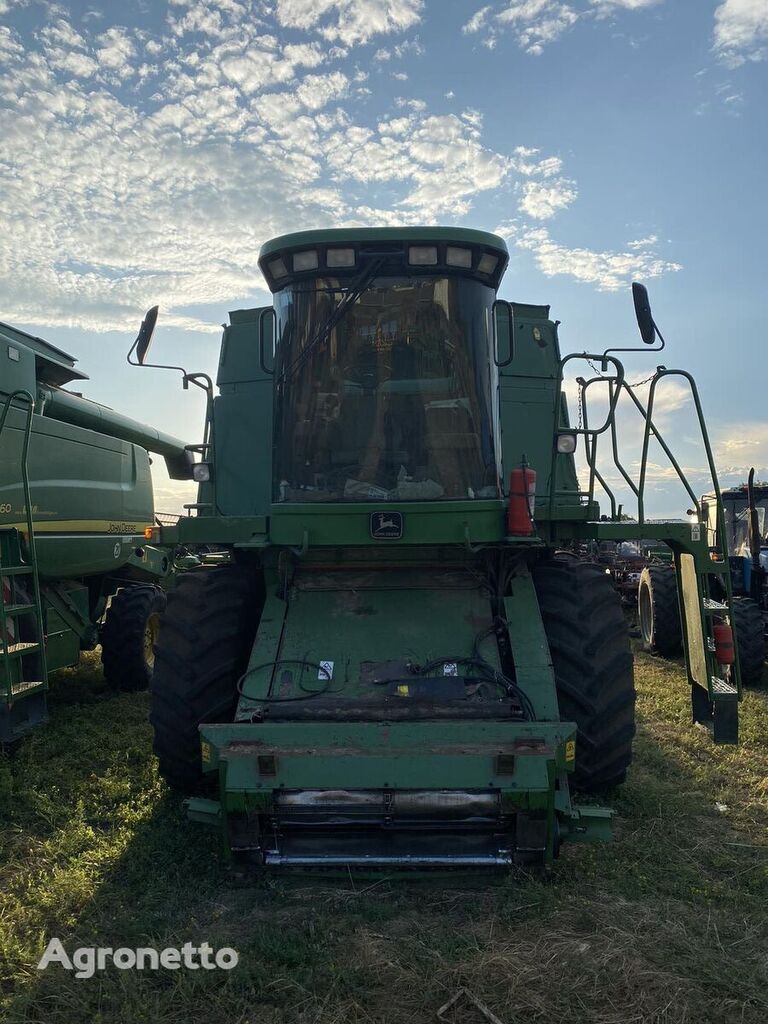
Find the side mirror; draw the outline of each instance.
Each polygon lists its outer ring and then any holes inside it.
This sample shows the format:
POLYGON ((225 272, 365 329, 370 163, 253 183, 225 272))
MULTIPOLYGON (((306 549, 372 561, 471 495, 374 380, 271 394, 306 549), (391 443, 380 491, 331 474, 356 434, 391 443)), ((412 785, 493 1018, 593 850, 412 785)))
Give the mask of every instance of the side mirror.
POLYGON ((635 312, 638 325, 642 340, 646 344, 653 344, 656 336, 656 327, 653 319, 647 290, 645 286, 637 282, 632 282, 632 290, 635 312))
POLYGON ((143 365, 147 354, 151 344, 158 316, 159 307, 156 305, 148 310, 141 324, 135 344, 136 359, 140 365, 143 365))

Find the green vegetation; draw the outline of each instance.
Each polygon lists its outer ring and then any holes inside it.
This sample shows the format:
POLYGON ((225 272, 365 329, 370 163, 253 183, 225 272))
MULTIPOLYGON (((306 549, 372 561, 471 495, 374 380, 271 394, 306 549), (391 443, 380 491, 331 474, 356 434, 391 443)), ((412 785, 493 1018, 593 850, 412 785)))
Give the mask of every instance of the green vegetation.
MULTIPOLYGON (((763 1022, 768 1014, 768 693, 750 692, 743 705, 741 747, 717 747, 688 723, 689 698, 680 667, 637 654, 640 734, 628 783, 612 798, 618 814, 615 844, 567 848, 550 877, 518 875, 493 884, 463 879, 417 882, 233 878, 220 867, 215 834, 185 821, 179 802, 158 779, 150 750, 146 694, 110 694, 95 659, 52 679, 50 726, 33 733, 13 756, 0 758, 0 1020, 46 1024, 245 1024, 427 1021, 458 987, 465 986, 505 1022, 763 1022), (181 947, 186 941, 237 948, 241 963, 232 971, 125 972, 114 967, 82 980, 54 965, 39 974, 35 965, 51 936, 59 936, 70 954, 80 945, 181 947)), ((482 1017, 465 1003, 450 1020, 474 1023, 482 1017)))

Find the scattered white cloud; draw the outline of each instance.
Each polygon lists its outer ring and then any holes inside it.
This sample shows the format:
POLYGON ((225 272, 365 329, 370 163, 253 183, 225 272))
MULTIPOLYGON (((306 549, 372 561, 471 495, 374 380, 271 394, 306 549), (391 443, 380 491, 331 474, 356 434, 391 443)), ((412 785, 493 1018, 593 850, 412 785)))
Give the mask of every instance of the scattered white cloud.
POLYGON ((633 279, 653 278, 683 269, 680 264, 662 259, 650 249, 624 252, 596 251, 581 247, 568 247, 553 240, 546 228, 521 225, 507 221, 496 228, 497 233, 504 235, 515 247, 532 253, 537 267, 548 277, 563 274, 596 286, 600 291, 615 291, 624 287, 633 279))
POLYGON ((96 52, 98 61, 101 67, 124 76, 132 73, 131 61, 136 52, 134 42, 129 36, 127 30, 121 27, 112 27, 96 39, 99 46, 96 52))
POLYGON ((559 211, 566 208, 576 199, 578 194, 574 182, 564 179, 560 179, 547 183, 535 181, 526 181, 522 187, 522 198, 519 205, 522 212, 532 218, 539 220, 550 219, 559 211))
MULTIPOLYGON (((240 0, 173 0, 163 32, 153 37, 102 18, 81 20, 76 29, 59 7, 39 8, 40 30, 25 37, 0 27, 0 133, 5 143, 0 168, 0 318, 25 323, 107 330, 132 328, 141 310, 160 300, 165 324, 206 331, 205 307, 237 301, 264 300, 256 256, 263 240, 305 224, 321 226, 453 222, 470 214, 479 196, 517 197, 522 215, 513 244, 531 252, 544 273, 567 272, 608 289, 627 269, 622 260, 642 266, 676 268, 654 259, 646 246, 628 247, 629 255, 564 249, 530 222, 550 219, 576 199, 576 185, 565 176, 562 159, 530 147, 494 148, 484 136, 482 112, 469 108, 450 114, 433 113, 418 95, 397 96, 389 115, 361 121, 359 95, 369 74, 370 56, 354 53, 342 71, 337 63, 376 34, 400 32, 418 22, 424 4, 414 1, 280 2, 281 17, 297 31, 283 34, 263 3, 244 19, 240 0), (363 33, 359 17, 374 14, 363 33)), ((424 48, 416 37, 388 41, 388 60, 419 58, 424 48)), ((406 70, 393 69, 395 80, 407 82, 406 70)))
POLYGON ((652 234, 629 242, 627 244, 630 249, 637 250, 647 249, 658 244, 658 235, 652 234))
POLYGON ((553 0, 507 0, 501 5, 488 4, 478 9, 461 28, 465 34, 482 34, 482 44, 493 50, 503 32, 510 31, 521 49, 533 56, 540 56, 548 45, 555 42, 568 32, 578 21, 591 18, 602 19, 622 11, 637 11, 655 6, 665 0, 553 0))
POLYGON ((611 13, 620 9, 634 11, 652 7, 664 2, 664 0, 590 0, 598 15, 611 13))
POLYGON ((489 5, 486 5, 475 12, 468 22, 463 25, 462 30, 465 34, 469 34, 478 32, 488 24, 489 18, 493 8, 489 5))
POLYGON ((367 42, 376 35, 403 31, 412 27, 420 21, 423 8, 423 0, 277 0, 276 15, 280 26, 296 29, 315 30, 327 40, 338 41, 347 46, 367 42))
POLYGON ((727 65, 734 67, 741 65, 747 61, 757 61, 765 59, 768 54, 768 3, 764 0, 725 0, 715 10, 714 50, 727 65))
POLYGON ((755 467, 757 479, 768 480, 768 421, 751 420, 753 421, 732 422, 715 428, 713 439, 713 452, 721 482, 731 486, 745 481, 750 468, 755 467))
POLYGON ((558 0, 508 0, 502 8, 493 10, 490 5, 480 8, 462 28, 465 33, 484 33, 483 43, 491 49, 495 46, 499 33, 507 28, 513 31, 518 45, 526 52, 535 56, 540 55, 547 44, 553 42, 575 24, 580 14, 571 6, 558 0))

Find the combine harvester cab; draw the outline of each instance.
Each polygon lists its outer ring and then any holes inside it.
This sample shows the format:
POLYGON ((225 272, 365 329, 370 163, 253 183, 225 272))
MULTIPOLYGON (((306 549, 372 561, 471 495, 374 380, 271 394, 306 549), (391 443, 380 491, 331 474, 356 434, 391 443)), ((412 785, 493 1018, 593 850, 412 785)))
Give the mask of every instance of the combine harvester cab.
POLYGON ((166 599, 160 585, 170 570, 170 553, 147 543, 146 533, 155 524, 148 450, 165 456, 172 476, 190 478, 192 458, 183 443, 65 389, 87 378, 75 366, 75 360, 51 344, 0 323, 0 697, 0 745, 10 744, 47 718, 48 671, 77 664, 81 652, 101 644, 105 675, 117 689, 146 688, 154 659, 152 647, 166 599))
MULTIPOLYGON (((552 863, 562 842, 609 839, 611 810, 574 801, 573 793, 598 793, 621 783, 631 762, 635 699, 630 644, 618 597, 602 569, 559 552, 563 545, 630 537, 611 495, 614 523, 601 521, 595 497, 598 439, 614 430, 616 402, 626 389, 622 364, 610 353, 562 357, 548 307, 503 302, 495 296, 509 257, 498 236, 460 228, 387 229, 309 231, 269 241, 259 257, 275 306, 234 312, 224 332, 216 385, 207 385, 208 409, 195 514, 157 532, 161 543, 211 544, 228 551, 228 561, 186 573, 168 600, 153 683, 152 721, 161 771, 172 786, 188 795, 191 817, 220 825, 228 850, 257 866, 313 868, 460 868, 552 863), (612 400, 606 424, 570 426, 562 386, 564 365, 573 357, 601 362, 612 400), (590 468, 589 488, 580 491, 573 456, 584 444, 590 468)), ((675 553, 682 584, 695 719, 711 724, 717 741, 735 741, 739 673, 715 643, 715 628, 729 626, 729 603, 710 600, 709 579, 725 577, 726 565, 712 562, 704 529, 687 523, 644 525, 642 468, 637 536, 663 539, 675 553)), ((656 334, 638 289, 639 317, 647 342, 656 334)))

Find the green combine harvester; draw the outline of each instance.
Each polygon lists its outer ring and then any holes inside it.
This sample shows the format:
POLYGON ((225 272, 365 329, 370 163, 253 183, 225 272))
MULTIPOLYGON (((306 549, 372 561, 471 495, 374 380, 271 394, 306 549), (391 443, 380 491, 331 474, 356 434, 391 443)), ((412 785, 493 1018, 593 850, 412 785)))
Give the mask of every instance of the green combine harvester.
POLYGON ((170 553, 146 542, 155 521, 148 450, 164 457, 171 477, 191 479, 193 457, 182 442, 88 400, 64 387, 86 379, 71 356, 42 340, 0 322, 0 742, 0 746, 12 744, 34 726, 47 720, 48 672, 77 664, 80 653, 101 643, 105 676, 117 689, 134 690, 149 685, 160 618, 166 599, 161 585, 170 568, 170 553))
MULTIPOLYGON (((151 716, 161 772, 188 800, 191 818, 217 824, 234 857, 266 868, 468 868, 552 863, 562 842, 609 839, 611 810, 573 799, 621 784, 631 763, 635 699, 631 650, 619 600, 604 572, 561 551, 566 544, 637 537, 669 544, 677 566, 694 721, 709 724, 716 742, 736 742, 740 682, 730 637, 728 561, 711 553, 701 522, 649 523, 644 516, 645 480, 657 384, 674 375, 691 386, 716 489, 712 459, 694 382, 687 373, 659 368, 650 387, 635 525, 622 520, 611 492, 612 521, 601 519, 593 493, 601 482, 597 441, 616 442, 615 411, 622 395, 638 402, 612 352, 562 356, 549 308, 496 299, 509 254, 498 236, 459 228, 307 230, 266 243, 259 259, 275 305, 233 312, 224 331, 216 386, 195 376, 207 392, 207 419, 194 476, 201 481, 193 515, 155 533, 158 545, 215 545, 221 564, 187 571, 170 594, 156 653, 151 716), (570 424, 562 384, 573 359, 600 364, 600 373, 581 382, 581 419, 570 424), (597 383, 610 394, 608 418, 590 426, 586 398, 597 383), (588 487, 580 490, 573 456, 582 445, 589 465, 588 487)), ((642 341, 663 346, 641 285, 633 286, 642 341)), ((134 345, 138 362, 146 363, 154 310, 134 345)))

